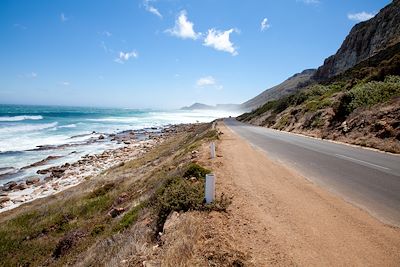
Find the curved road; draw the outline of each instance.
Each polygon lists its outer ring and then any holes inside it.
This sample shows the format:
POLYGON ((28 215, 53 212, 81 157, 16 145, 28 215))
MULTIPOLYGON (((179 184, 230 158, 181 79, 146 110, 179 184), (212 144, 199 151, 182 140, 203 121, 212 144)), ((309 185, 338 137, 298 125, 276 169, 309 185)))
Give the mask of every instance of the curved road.
POLYGON ((256 147, 266 152, 268 156, 283 163, 296 170, 313 182, 339 195, 348 201, 364 209, 385 223, 400 226, 400 156, 332 142, 293 134, 242 123, 232 119, 224 119, 225 124, 233 131, 256 147))

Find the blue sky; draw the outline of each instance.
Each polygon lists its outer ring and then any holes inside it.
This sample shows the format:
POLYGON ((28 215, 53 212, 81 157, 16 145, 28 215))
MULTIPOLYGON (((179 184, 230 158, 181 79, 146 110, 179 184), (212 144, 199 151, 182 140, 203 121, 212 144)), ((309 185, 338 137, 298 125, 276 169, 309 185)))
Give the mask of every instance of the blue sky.
POLYGON ((64 0, 44 0, 38 1, 2 0, 0 4, 0 103, 27 104, 39 104, 169 109, 200 102, 211 104, 222 103, 241 103, 294 74, 308 68, 318 67, 326 57, 335 53, 353 25, 360 21, 368 19, 391 1, 387 0, 194 0, 190 1, 176 0, 64 0))

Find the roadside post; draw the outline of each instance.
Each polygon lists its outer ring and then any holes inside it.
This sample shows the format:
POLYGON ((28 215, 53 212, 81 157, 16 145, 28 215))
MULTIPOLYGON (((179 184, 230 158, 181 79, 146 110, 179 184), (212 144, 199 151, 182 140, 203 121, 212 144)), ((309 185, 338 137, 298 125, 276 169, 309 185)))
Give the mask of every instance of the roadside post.
MULTIPOLYGON (((205 191, 205 198, 207 205, 215 200, 215 175, 211 173, 212 174, 206 174, 205 191)), ((210 153, 212 164, 216 156, 215 147, 215 143, 213 142, 211 142, 210 147, 210 153)))
POLYGON ((206 174, 205 194, 206 203, 208 204, 214 201, 215 197, 215 175, 213 174, 206 174))
POLYGON ((213 142, 211 142, 210 147, 211 159, 214 159, 215 157, 215 143, 213 142))

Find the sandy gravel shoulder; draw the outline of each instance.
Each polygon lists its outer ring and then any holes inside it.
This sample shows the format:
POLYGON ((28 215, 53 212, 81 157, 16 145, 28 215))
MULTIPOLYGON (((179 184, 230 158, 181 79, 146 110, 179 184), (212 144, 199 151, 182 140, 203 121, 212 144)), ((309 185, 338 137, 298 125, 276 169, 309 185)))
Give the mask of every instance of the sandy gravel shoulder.
POLYGON ((209 222, 215 225, 221 235, 229 236, 233 245, 239 250, 250 255, 250 262, 256 266, 277 265, 328 266, 400 266, 400 229, 386 225, 371 216, 366 212, 350 204, 329 192, 319 187, 293 171, 268 158, 264 152, 255 149, 220 122, 217 128, 222 132, 221 139, 217 144, 217 158, 212 162, 204 156, 204 163, 209 165, 215 172, 217 176, 217 194, 223 193, 234 198, 227 214, 211 216, 209 222))

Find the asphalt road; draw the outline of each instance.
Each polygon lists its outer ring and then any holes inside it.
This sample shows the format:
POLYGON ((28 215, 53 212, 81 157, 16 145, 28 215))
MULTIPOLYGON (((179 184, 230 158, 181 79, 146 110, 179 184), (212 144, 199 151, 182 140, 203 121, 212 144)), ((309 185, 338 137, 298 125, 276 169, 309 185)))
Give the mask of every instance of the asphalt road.
POLYGON ((317 139, 250 125, 239 122, 232 118, 224 121, 229 128, 256 147, 266 152, 268 156, 296 170, 306 178, 340 196, 346 200, 364 209, 382 221, 391 225, 400 226, 400 156, 352 146, 317 139))

